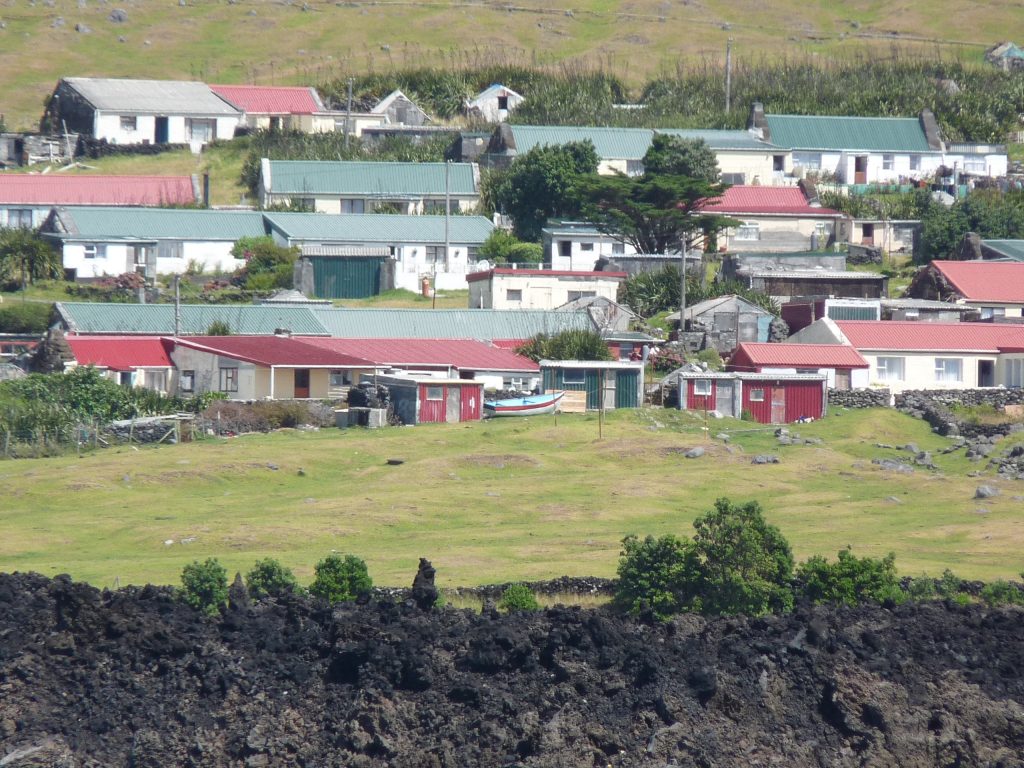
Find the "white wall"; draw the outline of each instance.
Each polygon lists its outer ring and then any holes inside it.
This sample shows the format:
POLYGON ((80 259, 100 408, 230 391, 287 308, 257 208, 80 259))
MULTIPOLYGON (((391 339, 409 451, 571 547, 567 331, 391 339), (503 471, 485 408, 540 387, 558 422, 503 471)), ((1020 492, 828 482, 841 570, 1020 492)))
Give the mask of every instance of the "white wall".
MULTIPOLYGON (((103 257, 89 258, 85 257, 86 243, 78 242, 66 242, 63 248, 63 265, 65 269, 75 269, 77 279, 118 275, 135 270, 133 246, 122 243, 94 243, 97 247, 97 253, 106 252, 103 257)), ((213 242, 183 242, 180 257, 160 257, 157 249, 156 269, 158 274, 184 273, 192 262, 202 266, 203 272, 232 272, 246 262, 231 257, 230 253, 234 241, 217 241, 213 242)), ((152 249, 156 246, 145 246, 152 249)))
POLYGON ((550 263, 553 270, 573 271, 592 271, 599 258, 606 257, 614 260, 616 256, 636 253, 636 249, 629 243, 619 243, 608 236, 575 234, 559 235, 552 235, 546 258, 550 263), (570 242, 570 256, 560 255, 562 242, 570 242), (615 252, 616 244, 623 248, 619 254, 615 252), (585 249, 589 244, 590 250, 585 249))
MULTIPOLYGON (((290 204, 292 199, 311 201, 315 213, 340 214, 353 212, 351 202, 362 203, 363 213, 371 213, 379 205, 394 205, 398 207, 398 213, 406 215, 422 215, 427 213, 427 207, 436 205, 443 212, 444 202, 443 194, 440 198, 426 198, 415 200, 399 200, 391 201, 353 196, 328 195, 314 196, 307 194, 267 194, 261 191, 264 206, 275 204, 290 204)), ((453 212, 457 206, 459 211, 467 212, 473 210, 479 202, 479 198, 458 198, 452 195, 451 200, 453 212)))
MULTIPOLYGON (((135 130, 122 129, 121 124, 122 113, 114 114, 97 111, 94 117, 94 134, 97 139, 103 139, 116 144, 132 144, 155 143, 156 119, 155 115, 135 115, 136 125, 135 130)), ((192 142, 188 134, 185 117, 180 115, 168 115, 168 131, 167 142, 172 143, 195 143, 198 147, 202 143, 192 142)), ((212 138, 226 140, 233 138, 235 129, 240 120, 240 116, 221 116, 208 118, 197 117, 196 120, 212 120, 214 124, 214 134, 212 138)))
POLYGON ((885 386, 895 393, 906 390, 921 389, 969 389, 978 387, 978 361, 985 360, 996 362, 995 355, 933 352, 922 353, 895 351, 890 353, 859 350, 869 364, 869 385, 885 386), (881 379, 878 375, 878 357, 888 357, 903 358, 904 375, 902 379, 896 380, 881 379), (936 376, 936 358, 961 360, 961 381, 937 381, 936 376))
POLYGON ((448 250, 448 260, 447 265, 442 261, 437 263, 429 262, 426 255, 427 245, 406 245, 397 247, 395 257, 398 261, 395 278, 396 287, 420 293, 423 277, 430 277, 432 286, 437 290, 464 290, 467 286, 465 277, 469 270, 468 259, 468 248, 464 246, 450 246, 448 250))
POLYGON ((792 155, 787 151, 767 152, 715 150, 720 173, 744 173, 745 184, 759 184, 765 186, 770 186, 776 183, 775 179, 792 170, 792 155), (784 155, 784 169, 777 173, 773 170, 773 159, 775 154, 784 155))
POLYGON ((517 309, 554 309, 570 301, 569 292, 586 292, 615 301, 621 280, 593 277, 559 278, 555 276, 497 274, 486 280, 471 282, 470 308, 517 309), (509 298, 509 291, 520 291, 521 299, 509 298))

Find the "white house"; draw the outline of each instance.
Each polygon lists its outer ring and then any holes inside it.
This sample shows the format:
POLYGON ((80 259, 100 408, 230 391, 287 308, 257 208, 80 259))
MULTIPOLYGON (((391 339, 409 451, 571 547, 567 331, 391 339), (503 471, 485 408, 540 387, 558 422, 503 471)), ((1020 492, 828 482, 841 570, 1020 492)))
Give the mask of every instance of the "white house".
POLYGON ((319 117, 325 112, 325 107, 317 91, 310 87, 245 85, 209 85, 210 89, 225 101, 243 113, 242 124, 252 130, 285 130, 309 133, 320 132, 330 132, 334 130, 334 119, 324 120, 319 117))
POLYGON ((388 124, 412 126, 422 126, 432 121, 429 115, 404 94, 401 90, 394 90, 382 99, 370 110, 370 114, 385 115, 388 124))
POLYGON ((592 297, 602 297, 613 301, 617 298, 618 288, 627 276, 625 272, 605 272, 496 268, 467 275, 470 308, 491 309, 553 309, 569 302, 592 297))
POLYGON ((910 298, 947 301, 975 308, 979 311, 980 319, 1001 321, 1007 318, 1020 319, 1024 314, 1024 262, 969 261, 946 261, 936 260, 917 272, 906 293, 910 298))
POLYGON ((493 84, 465 103, 465 108, 468 116, 478 118, 490 123, 497 123, 507 120, 511 112, 523 101, 524 97, 511 89, 500 84, 493 84))
POLYGON ((242 117, 241 111, 218 96, 205 83, 188 81, 110 79, 70 77, 60 80, 47 107, 47 119, 54 130, 80 133, 116 144, 189 144, 195 152, 210 141, 231 139, 242 117))
POLYGON ((593 270, 598 260, 604 258, 613 260, 618 256, 636 253, 636 248, 623 240, 602 232, 592 224, 572 221, 549 221, 541 231, 543 251, 545 263, 550 264, 552 269, 569 271, 578 270, 588 271, 593 270))

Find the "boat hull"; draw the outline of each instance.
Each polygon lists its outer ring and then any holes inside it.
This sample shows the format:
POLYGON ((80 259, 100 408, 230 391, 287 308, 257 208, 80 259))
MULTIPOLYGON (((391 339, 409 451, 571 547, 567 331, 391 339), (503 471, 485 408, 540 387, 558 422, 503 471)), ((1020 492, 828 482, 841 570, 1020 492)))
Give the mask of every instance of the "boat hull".
POLYGON ((483 406, 485 415, 489 417, 525 416, 551 414, 558 410, 560 402, 564 393, 559 392, 548 395, 539 395, 522 398, 515 398, 490 402, 485 402, 483 406))

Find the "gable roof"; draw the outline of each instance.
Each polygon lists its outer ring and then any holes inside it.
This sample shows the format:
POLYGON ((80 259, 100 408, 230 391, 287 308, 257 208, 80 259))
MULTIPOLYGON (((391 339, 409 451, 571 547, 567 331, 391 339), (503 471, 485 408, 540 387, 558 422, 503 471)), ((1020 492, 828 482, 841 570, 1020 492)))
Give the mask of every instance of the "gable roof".
POLYGON ((427 113, 399 89, 396 89, 379 101, 370 111, 371 114, 383 114, 390 108, 393 103, 399 100, 403 100, 409 104, 426 117, 427 113))
POLYGON ((364 359, 289 337, 260 335, 262 336, 219 336, 179 337, 172 340, 175 345, 265 366, 332 367, 346 367, 375 368, 374 363, 364 359))
MULTIPOLYGON (((764 316, 771 316, 771 312, 756 305, 741 296, 734 294, 728 294, 688 305, 685 309, 685 317, 691 320, 699 316, 723 307, 725 305, 736 305, 743 308, 746 312, 764 316)), ((666 316, 665 320, 679 322, 679 310, 666 316)))
POLYGON ((753 150, 766 151, 779 147, 776 143, 763 140, 744 130, 711 129, 655 129, 654 133, 663 134, 689 140, 703 140, 712 150, 753 150))
POLYGON ((193 81, 147 80, 100 78, 68 77, 62 81, 74 89, 97 110, 123 113, 186 114, 209 116, 238 116, 238 110, 219 97, 204 83, 193 81))
POLYGON ((856 117, 840 116, 766 115, 772 143, 777 146, 795 150, 858 151, 931 153, 935 151, 929 145, 925 132, 917 118, 856 117))
POLYGON ((523 310, 516 311, 483 309, 441 310, 395 309, 311 309, 332 337, 346 338, 421 338, 476 339, 491 342, 509 341, 517 344, 541 333, 553 334, 566 330, 593 330, 594 325, 586 311, 523 310))
MULTIPOLYGON (((273 213, 264 215, 270 226, 290 241, 316 241, 323 244, 332 242, 355 243, 414 244, 443 244, 445 240, 445 215, 358 214, 331 215, 308 213, 273 213)), ((448 217, 449 242, 453 244, 482 244, 495 228, 489 219, 481 216, 460 215, 448 217)))
POLYGON ((983 247, 1001 255, 1002 257, 1016 261, 1024 261, 1024 239, 984 239, 980 242, 983 247))
POLYGON ((730 369, 737 368, 744 369, 771 366, 806 368, 868 368, 869 364, 858 351, 851 346, 835 344, 768 343, 741 342, 729 362, 730 369))
POLYGON ((968 301, 1015 303, 1024 303, 1024 263, 1017 262, 967 261, 932 261, 931 266, 944 276, 955 289, 968 301))
POLYGON ((269 160, 269 179, 264 178, 264 185, 269 193, 294 195, 309 194, 353 195, 391 199, 410 197, 441 196, 445 194, 447 171, 449 193, 456 196, 475 196, 478 192, 476 172, 473 163, 340 161, 305 161, 269 160))
POLYGON ((758 138, 744 130, 660 129, 574 126, 529 126, 512 124, 505 127, 513 139, 514 147, 518 154, 523 154, 536 146, 553 146, 588 140, 592 142, 599 157, 605 160, 641 160, 649 149, 655 134, 663 134, 690 140, 704 140, 712 150, 771 150, 773 145, 758 138))
POLYGON ((523 96, 512 89, 499 83, 495 83, 490 85, 470 99, 467 103, 472 104, 480 100, 488 98, 494 94, 503 93, 506 95, 515 97, 521 100, 523 96))
POLYGON ((811 205, 799 187, 782 187, 743 185, 730 186, 720 197, 705 202, 700 208, 714 213, 745 215, 783 215, 813 217, 840 217, 844 215, 836 210, 811 205))
POLYGON ((53 205, 97 205, 150 206, 196 203, 196 190, 191 176, 121 176, 77 174, 2 174, 0 178, 0 204, 53 205))
POLYGON ((928 351, 990 353, 994 354, 1003 350, 1024 348, 1024 326, 1004 324, 974 323, 948 323, 909 321, 834 321, 836 325, 852 346, 861 351, 928 351))
POLYGON ((540 368, 535 362, 506 349, 497 347, 476 339, 397 338, 377 339, 357 339, 307 339, 307 343, 369 360, 380 366, 448 366, 463 370, 536 371, 540 368))
POLYGON ((171 239, 220 241, 235 241, 242 237, 257 237, 267 234, 261 212, 147 208, 78 207, 74 208, 59 208, 57 212, 60 224, 66 231, 48 233, 65 240, 86 239, 96 240, 111 239, 150 240, 171 239))
POLYGON ((315 89, 311 87, 268 86, 250 85, 210 85, 209 89, 236 108, 250 114, 290 115, 308 115, 324 111, 324 106, 315 89))
MULTIPOLYGON (((309 307, 266 305, 237 306, 223 305, 198 305, 184 304, 180 307, 182 335, 204 335, 214 322, 225 323, 235 335, 268 335, 279 329, 289 329, 293 334, 327 335, 327 332, 309 307)), ((69 334, 171 335, 175 332, 175 307, 171 304, 139 304, 72 302, 57 302, 55 307, 69 334)))
POLYGON ((66 338, 77 363, 83 366, 94 366, 117 371, 126 371, 140 367, 173 367, 165 340, 157 336, 77 336, 68 334, 66 338))
POLYGON ((467 274, 466 279, 469 283, 497 278, 514 277, 544 277, 565 280, 587 279, 594 280, 603 279, 620 282, 628 277, 627 272, 601 271, 586 271, 531 269, 516 269, 508 267, 496 267, 488 270, 467 274))

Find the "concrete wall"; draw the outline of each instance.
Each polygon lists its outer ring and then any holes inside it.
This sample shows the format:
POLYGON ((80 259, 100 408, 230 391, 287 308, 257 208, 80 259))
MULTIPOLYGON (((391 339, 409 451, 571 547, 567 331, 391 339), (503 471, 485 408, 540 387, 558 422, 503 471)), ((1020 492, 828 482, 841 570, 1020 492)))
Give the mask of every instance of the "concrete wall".
POLYGON ((770 186, 781 182, 783 176, 791 170, 792 166, 791 154, 787 151, 767 152, 716 150, 715 153, 721 174, 730 174, 743 173, 745 184, 758 184, 766 186, 770 186), (778 172, 773 170, 774 158, 776 154, 784 156, 783 170, 778 172))
MULTIPOLYGON (((96 139, 105 139, 111 143, 120 144, 133 144, 156 143, 156 115, 134 115, 136 124, 134 130, 122 128, 121 117, 133 117, 132 113, 109 113, 95 111, 93 133, 96 139)), ((201 146, 203 142, 194 141, 190 127, 190 121, 210 121, 213 126, 211 139, 230 140, 240 120, 239 116, 200 118, 187 118, 181 115, 167 115, 167 143, 192 143, 201 146)))
POLYGON ((248 400, 261 399, 269 388, 269 377, 266 369, 262 371, 262 380, 259 376, 257 366, 252 364, 198 350, 178 346, 171 352, 171 358, 179 372, 192 369, 195 373, 193 394, 220 392, 220 368, 236 368, 238 372, 238 391, 225 393, 230 400, 248 400))
POLYGON ((94 243, 98 254, 102 248, 106 255, 102 258, 85 258, 86 242, 65 242, 63 249, 63 264, 65 269, 75 269, 77 278, 89 278, 118 275, 135 270, 134 248, 146 248, 147 252, 156 247, 156 270, 158 274, 184 273, 191 263, 201 265, 204 272, 231 272, 243 265, 244 261, 233 258, 230 253, 234 243, 230 241, 209 242, 181 242, 180 256, 164 257, 157 246, 134 246, 122 243, 94 243))
POLYGON ((591 292, 595 295, 615 301, 621 280, 585 277, 575 278, 563 278, 534 275, 501 275, 493 275, 489 280, 481 280, 470 282, 470 308, 517 309, 553 309, 570 301, 569 292, 591 292), (509 298, 509 291, 520 291, 521 299, 509 298))
POLYGON ((836 224, 835 219, 824 219, 735 215, 731 217, 746 223, 757 224, 759 229, 759 238, 755 240, 739 238, 739 228, 729 228, 719 235, 719 244, 725 246, 728 251, 783 252, 816 250, 825 248, 835 236, 836 224), (812 243, 812 237, 817 233, 818 237, 812 243))
POLYGON ((544 258, 553 270, 580 271, 592 271, 597 261, 602 257, 614 260, 623 255, 636 253, 635 247, 628 243, 622 243, 607 235, 569 234, 561 234, 544 235, 544 258), (565 256, 561 254, 563 242, 569 242, 569 255, 565 256), (616 248, 622 249, 616 254, 616 248))

